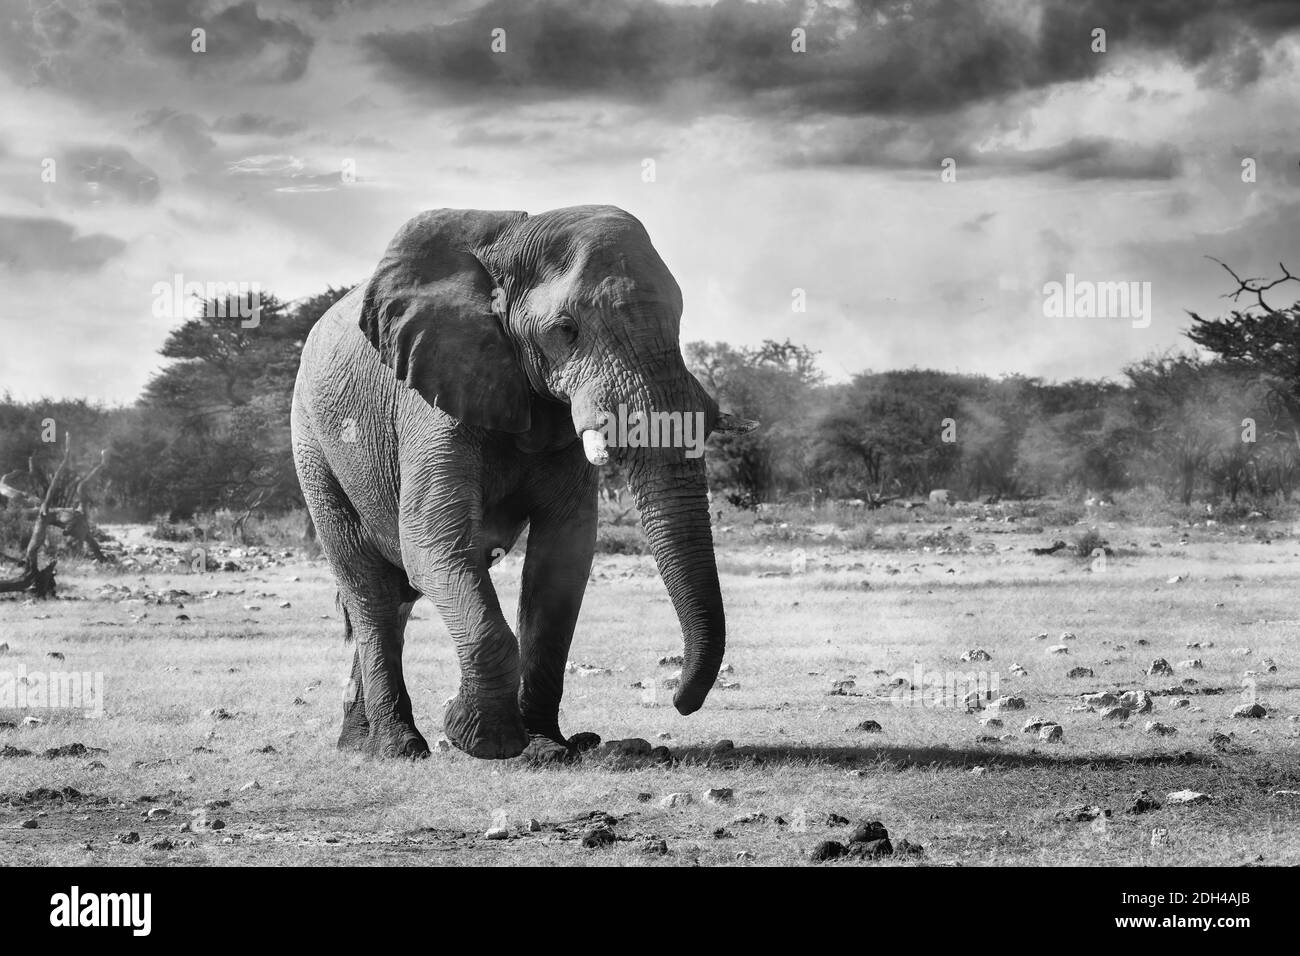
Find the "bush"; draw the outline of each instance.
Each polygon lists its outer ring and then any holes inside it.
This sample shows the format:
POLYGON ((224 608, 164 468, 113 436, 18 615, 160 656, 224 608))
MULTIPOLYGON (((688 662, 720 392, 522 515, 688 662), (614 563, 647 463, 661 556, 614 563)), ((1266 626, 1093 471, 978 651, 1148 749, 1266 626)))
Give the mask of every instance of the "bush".
POLYGON ((613 525, 598 525, 596 543, 596 554, 627 554, 638 555, 650 553, 649 545, 639 526, 613 525))
POLYGON ((1088 530, 1076 536, 1073 547, 1077 556, 1083 558, 1091 557, 1097 549, 1106 549, 1106 542, 1096 528, 1089 528, 1088 530))

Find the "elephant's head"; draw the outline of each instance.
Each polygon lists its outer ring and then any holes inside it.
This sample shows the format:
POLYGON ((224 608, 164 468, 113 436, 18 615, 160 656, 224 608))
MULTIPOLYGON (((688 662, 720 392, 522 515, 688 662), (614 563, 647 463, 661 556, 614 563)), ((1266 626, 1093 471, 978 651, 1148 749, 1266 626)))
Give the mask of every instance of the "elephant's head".
POLYGON ((678 342, 682 304, 681 291, 640 223, 625 211, 610 206, 580 206, 529 216, 521 212, 434 210, 412 219, 396 236, 365 292, 361 326, 396 375, 437 407, 470 424, 517 434, 526 448, 550 410, 568 406, 565 442, 582 441, 591 464, 602 465, 611 453, 619 456, 637 501, 645 531, 685 634, 685 663, 674 703, 683 715, 698 710, 715 680, 725 651, 725 621, 712 545, 702 445, 712 429, 753 427, 722 413, 685 366, 678 342))

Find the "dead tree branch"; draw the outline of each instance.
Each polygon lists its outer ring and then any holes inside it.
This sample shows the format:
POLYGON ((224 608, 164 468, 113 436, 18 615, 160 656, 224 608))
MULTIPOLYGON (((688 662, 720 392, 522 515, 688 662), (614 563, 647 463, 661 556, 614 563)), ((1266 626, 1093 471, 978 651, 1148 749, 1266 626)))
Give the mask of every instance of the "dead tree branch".
POLYGON ((1292 275, 1284 264, 1279 261, 1279 267, 1282 272, 1282 277, 1267 282, 1263 277, 1242 278, 1227 264, 1212 256, 1206 256, 1227 271, 1238 284, 1238 288, 1234 292, 1226 293, 1221 297, 1232 299, 1235 303, 1243 293, 1255 295, 1259 307, 1269 312, 1275 311, 1265 301, 1262 294, 1287 281, 1300 281, 1300 276, 1292 275))

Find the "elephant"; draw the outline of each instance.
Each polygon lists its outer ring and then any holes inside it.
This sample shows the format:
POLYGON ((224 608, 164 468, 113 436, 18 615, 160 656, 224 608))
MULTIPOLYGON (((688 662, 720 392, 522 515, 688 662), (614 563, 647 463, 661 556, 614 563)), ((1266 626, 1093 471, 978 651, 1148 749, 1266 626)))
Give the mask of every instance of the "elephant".
POLYGON ((568 760, 576 752, 558 725, 567 658, 595 552, 600 466, 614 459, 628 479, 648 542, 683 632, 684 664, 673 704, 683 716, 700 709, 719 672, 726 641, 725 617, 713 547, 702 442, 711 431, 746 431, 757 425, 723 412, 688 370, 679 349, 682 292, 638 219, 617 207, 591 205, 542 212, 437 209, 417 214, 395 234, 373 274, 338 301, 314 326, 303 345, 291 416, 294 463, 321 549, 334 574, 345 633, 355 642, 338 746, 380 757, 423 757, 430 747, 415 725, 402 667, 405 627, 413 605, 422 595, 433 602, 455 643, 461 683, 444 708, 444 735, 459 750, 484 759, 568 760), (528 527, 515 636, 504 616, 488 570, 528 527), (698 422, 697 443, 646 440, 645 430, 609 427, 616 410, 640 422, 698 422))

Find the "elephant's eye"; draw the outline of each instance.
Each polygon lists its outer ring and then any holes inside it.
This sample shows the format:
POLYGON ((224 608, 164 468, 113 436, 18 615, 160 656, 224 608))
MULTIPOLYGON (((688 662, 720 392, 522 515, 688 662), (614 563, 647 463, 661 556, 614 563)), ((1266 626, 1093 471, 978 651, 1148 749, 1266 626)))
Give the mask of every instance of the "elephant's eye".
POLYGON ((552 332, 555 337, 569 347, 576 342, 579 332, 578 322, 570 315, 562 313, 552 325, 552 332))

